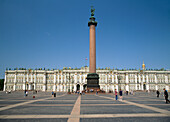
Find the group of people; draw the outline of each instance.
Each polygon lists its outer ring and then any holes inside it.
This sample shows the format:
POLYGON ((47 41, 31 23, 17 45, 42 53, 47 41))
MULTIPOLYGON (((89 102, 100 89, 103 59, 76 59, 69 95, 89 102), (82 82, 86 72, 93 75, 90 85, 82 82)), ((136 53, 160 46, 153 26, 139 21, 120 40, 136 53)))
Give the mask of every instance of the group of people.
MULTIPOLYGON (((118 93, 116 88, 115 90, 115 100, 119 99, 118 98, 118 93)), ((121 89, 120 90, 119 92, 120 100, 122 100, 122 97, 123 93, 121 89)))
MULTIPOLYGON (((164 95, 166 102, 166 103, 170 103, 170 101, 168 99, 168 92, 164 87, 163 91, 164 89, 164 95)), ((158 89, 156 92, 157 94, 158 99, 160 94, 159 90, 158 89)))
MULTIPOLYGON (((169 99, 168 98, 168 92, 164 87, 163 91, 164 89, 164 95, 166 102, 166 103, 170 103, 169 99)), ((114 93, 115 95, 115 100, 118 100, 118 92, 116 88, 114 93)), ((121 102, 122 100, 123 96, 122 98, 123 93, 121 89, 120 88, 119 94, 121 102)), ((159 97, 160 93, 158 89, 156 92, 157 93, 157 97, 159 97)), ((125 93, 128 95, 128 92, 125 93)))

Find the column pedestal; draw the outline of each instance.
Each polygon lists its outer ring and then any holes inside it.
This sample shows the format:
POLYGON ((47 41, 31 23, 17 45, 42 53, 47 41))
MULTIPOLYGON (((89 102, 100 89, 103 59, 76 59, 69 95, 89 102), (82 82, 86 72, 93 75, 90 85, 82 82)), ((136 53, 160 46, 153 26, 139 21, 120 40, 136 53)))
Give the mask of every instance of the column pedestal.
POLYGON ((99 75, 95 73, 89 73, 87 76, 87 89, 94 89, 95 90, 100 89, 99 82, 99 75))

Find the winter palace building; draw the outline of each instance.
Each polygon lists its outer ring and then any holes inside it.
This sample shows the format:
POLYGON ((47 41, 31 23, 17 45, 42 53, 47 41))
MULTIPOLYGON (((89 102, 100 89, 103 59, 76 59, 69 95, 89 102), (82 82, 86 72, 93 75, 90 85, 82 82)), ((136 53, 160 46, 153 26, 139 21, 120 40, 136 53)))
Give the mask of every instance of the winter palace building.
MULTIPOLYGON (((83 67, 80 69, 64 68, 61 70, 47 70, 39 69, 33 70, 19 69, 11 70, 7 69, 5 72, 4 91, 10 90, 14 91, 19 90, 34 90, 47 91, 66 92, 69 90, 73 92, 77 90, 81 90, 79 91, 85 90, 87 86, 87 82, 86 77, 89 71, 89 67, 83 67)), ((120 89, 128 91, 133 90, 161 90, 165 87, 168 91, 170 88, 170 71, 160 70, 145 70, 145 64, 142 65, 142 70, 118 70, 106 68, 107 69, 102 69, 98 68, 96 72, 99 74, 99 81, 100 89, 106 91, 106 92, 113 91, 115 90, 113 89, 120 89)))

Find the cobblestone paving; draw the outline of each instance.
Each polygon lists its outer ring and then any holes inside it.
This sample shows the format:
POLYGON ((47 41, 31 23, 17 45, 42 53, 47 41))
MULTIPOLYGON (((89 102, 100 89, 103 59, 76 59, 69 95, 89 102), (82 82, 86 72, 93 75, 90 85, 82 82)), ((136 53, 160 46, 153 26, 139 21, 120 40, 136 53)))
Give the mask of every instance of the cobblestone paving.
POLYGON ((115 121, 120 122, 144 122, 142 121, 149 122, 170 122, 170 104, 166 104, 163 95, 157 98, 155 93, 138 92, 133 95, 124 95, 122 101, 119 99, 116 101, 113 94, 88 94, 82 95, 62 93, 57 93, 57 96, 55 98, 51 96, 51 92, 39 92, 35 95, 31 90, 28 96, 24 98, 24 92, 18 91, 10 94, 6 94, 5 92, 0 92, 0 121, 7 122, 23 122, 27 121, 32 122, 36 121, 47 122, 45 121, 52 122, 82 122, 105 122, 103 121, 111 122, 115 121), (32 97, 35 96, 35 98, 32 97))

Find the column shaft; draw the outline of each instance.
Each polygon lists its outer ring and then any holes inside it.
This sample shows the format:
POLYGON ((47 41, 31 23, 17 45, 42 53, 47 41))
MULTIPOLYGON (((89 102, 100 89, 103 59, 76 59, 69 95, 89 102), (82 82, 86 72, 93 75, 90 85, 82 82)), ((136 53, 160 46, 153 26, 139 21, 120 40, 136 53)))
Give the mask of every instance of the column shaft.
POLYGON ((95 29, 95 25, 90 25, 90 61, 89 65, 90 63, 89 72, 92 73, 96 73, 96 44, 95 29))

